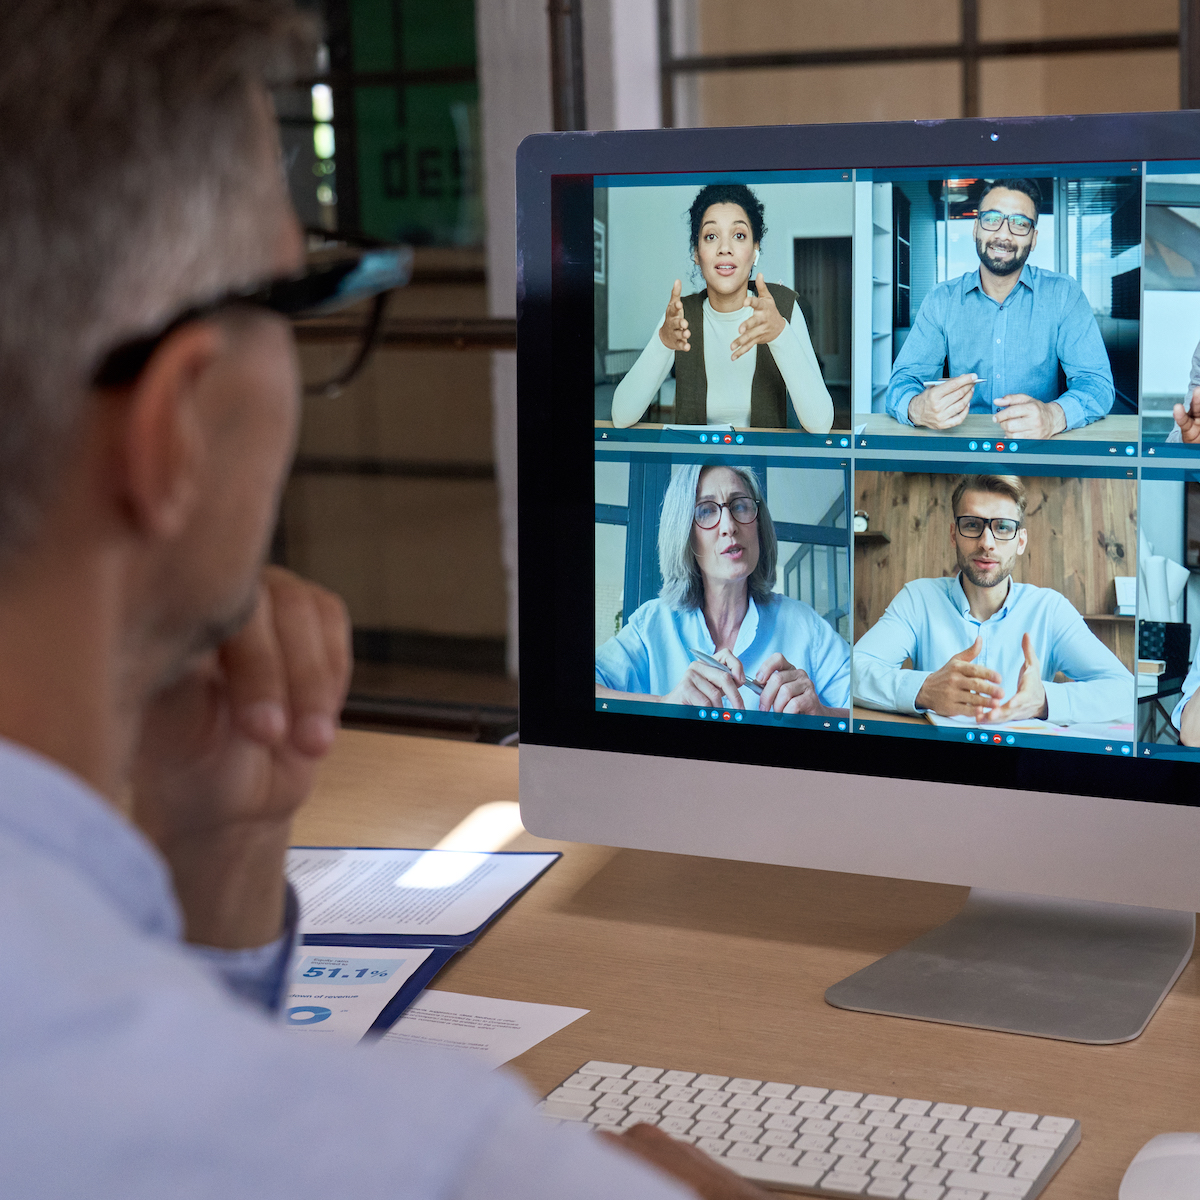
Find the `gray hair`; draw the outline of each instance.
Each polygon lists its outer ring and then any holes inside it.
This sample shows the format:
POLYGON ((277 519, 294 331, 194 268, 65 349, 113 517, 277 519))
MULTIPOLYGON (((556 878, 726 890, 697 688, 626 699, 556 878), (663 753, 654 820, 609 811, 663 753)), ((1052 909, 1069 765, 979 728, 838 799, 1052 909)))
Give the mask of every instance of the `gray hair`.
POLYGON ((263 168, 272 149, 266 88, 312 66, 316 31, 288 0, 8 0, 0 29, 0 352, 0 566, 33 537, 84 418, 93 370, 104 353, 121 342, 153 331, 183 307, 258 280, 270 269, 275 223, 286 201, 281 172, 263 168))
POLYGON ((658 535, 659 565, 663 581, 659 597, 675 611, 690 611, 701 607, 704 599, 704 582, 690 543, 698 488, 702 472, 720 466, 728 468, 742 480, 748 493, 760 505, 756 527, 759 543, 759 561, 748 581, 751 596, 758 604, 770 600, 774 590, 778 549, 776 533, 754 468, 720 460, 703 464, 690 464, 674 472, 663 501, 658 535))

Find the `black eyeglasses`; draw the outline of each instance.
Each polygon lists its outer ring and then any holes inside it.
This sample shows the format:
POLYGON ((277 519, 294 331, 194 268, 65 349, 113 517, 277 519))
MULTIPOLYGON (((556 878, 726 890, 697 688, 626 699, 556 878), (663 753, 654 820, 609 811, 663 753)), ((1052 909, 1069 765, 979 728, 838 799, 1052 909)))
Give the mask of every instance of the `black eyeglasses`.
POLYGON ((997 210, 986 210, 979 213, 977 218, 981 227, 988 232, 999 230, 1006 221, 1010 232, 1015 236, 1021 237, 1026 236, 1036 227, 1036 220, 1022 214, 1006 214, 997 210))
POLYGON ((985 518, 969 515, 955 517, 956 528, 962 536, 972 539, 979 539, 983 534, 984 530, 990 528, 993 536, 997 541, 1007 541, 1015 538, 1021 526, 1021 521, 1009 518, 985 518))
POLYGON ((759 507, 758 502, 749 497, 736 497, 726 504, 721 504, 714 501, 702 501, 694 507, 694 521, 702 529, 711 529, 719 524, 722 510, 727 508, 737 523, 743 525, 753 523, 757 518, 759 507))
POLYGON ((408 283, 412 273, 413 253, 410 247, 400 246, 361 251, 327 262, 314 264, 298 275, 270 281, 252 288, 232 291, 187 308, 165 322, 156 332, 123 343, 104 356, 92 376, 93 387, 106 388, 130 384, 139 376, 160 344, 171 334, 190 322, 211 318, 223 310, 246 306, 265 310, 294 319, 319 317, 360 304, 363 308, 358 350, 349 364, 323 383, 305 386, 306 394, 334 396, 360 371, 374 346, 389 292, 408 283))

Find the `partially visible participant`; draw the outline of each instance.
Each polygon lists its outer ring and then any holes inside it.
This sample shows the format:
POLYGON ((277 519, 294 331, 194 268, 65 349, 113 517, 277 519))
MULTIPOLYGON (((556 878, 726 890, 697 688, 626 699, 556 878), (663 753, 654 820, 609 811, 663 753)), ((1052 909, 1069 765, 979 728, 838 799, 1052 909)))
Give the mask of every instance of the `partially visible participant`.
POLYGON ((1192 356, 1188 385, 1184 401, 1174 405, 1173 413, 1175 424, 1167 438, 1168 443, 1181 443, 1194 444, 1200 441, 1200 344, 1198 344, 1192 356))
POLYGON ((640 420, 674 366, 676 382, 674 420, 682 424, 728 424, 740 427, 786 428, 788 396, 803 429, 813 433, 827 433, 835 415, 795 292, 781 284, 767 284, 759 271, 751 292, 750 281, 765 231, 763 204, 746 185, 729 183, 703 186, 690 206, 690 248, 705 281, 705 290, 682 297, 681 280, 675 280, 662 322, 637 361, 615 389, 612 410, 614 425, 625 428, 640 420))
POLYGON ((938 285, 925 296, 911 330, 895 361, 885 400, 886 412, 900 423, 945 431, 960 425, 969 413, 990 414, 1010 438, 1043 439, 1093 422, 1109 414, 1116 397, 1109 360, 1090 303, 1075 279, 1027 264, 1036 242, 1041 192, 1035 180, 1005 179, 989 183, 981 197, 973 232, 980 268, 938 285), (1058 392, 1058 371, 1060 364, 1067 380, 1067 392, 1058 392), (947 359, 950 379, 941 378, 947 359))
POLYGON ((664 499, 659 535, 659 563, 664 582, 660 596, 639 606, 620 633, 603 644, 596 653, 596 696, 824 716, 848 716, 850 661, 848 644, 809 605, 775 592, 777 542, 773 524, 753 470, 740 466, 701 467, 698 463, 676 471, 664 499), (692 659, 693 648, 722 661, 724 670, 692 659), (761 695, 746 685, 749 679, 761 684, 761 695))
POLYGON ((972 475, 962 477, 953 494, 950 536, 959 574, 908 582, 879 619, 855 644, 855 701, 866 707, 907 714, 934 713, 943 717, 973 718, 981 724, 1033 719, 1065 724, 1130 720, 1133 708, 1133 676, 1095 636, 1068 600, 1052 589, 1017 582, 1011 578, 1017 558, 1025 552, 1029 534, 1024 522, 1027 493, 1016 476, 972 475), (1060 671, 1070 682, 1053 682, 1060 671))
POLYGON ((1200 686, 1200 655, 1197 655, 1190 668, 1183 684, 1182 695, 1171 715, 1172 723, 1179 732, 1181 744, 1190 747, 1200 747, 1200 703, 1190 703, 1200 686))

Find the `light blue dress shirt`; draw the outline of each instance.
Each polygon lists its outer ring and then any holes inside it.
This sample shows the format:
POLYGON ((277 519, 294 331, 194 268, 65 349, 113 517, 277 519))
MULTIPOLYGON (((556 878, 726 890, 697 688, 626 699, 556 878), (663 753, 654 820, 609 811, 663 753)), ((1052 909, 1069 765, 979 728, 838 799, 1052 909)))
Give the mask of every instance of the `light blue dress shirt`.
POLYGON ((1177 730, 1181 729, 1181 723, 1184 708, 1200 686, 1200 655, 1197 655, 1190 668, 1183 684, 1182 695, 1171 715, 1172 722, 1177 730))
POLYGON ((1133 676, 1094 635, 1068 600, 1055 590, 1012 581, 1005 603, 989 620, 981 622, 972 615, 959 577, 914 580, 903 587, 874 626, 854 646, 855 701, 867 707, 903 713, 920 713, 915 700, 927 677, 983 637, 982 651, 974 661, 1000 673, 1006 701, 1015 693, 1024 659, 1022 636, 1029 632, 1040 666, 1048 703, 1048 721, 1058 724, 1132 721, 1135 701, 1133 676), (1074 682, 1054 683, 1054 675, 1060 671, 1074 682), (912 659, 913 669, 902 669, 904 659, 912 659))
POLYGON ((0 1008, 0 1129, 1 1195, 35 1200, 332 1200, 610 1200, 614 1197, 684 1200, 691 1195, 596 1139, 551 1127, 533 1112, 534 1098, 513 1076, 468 1067, 437 1051, 319 1046, 278 1026, 269 1012, 231 992, 228 975, 247 996, 247 971, 260 970, 259 995, 277 995, 288 971, 279 954, 195 952, 181 942, 181 918, 164 863, 149 843, 78 779, 43 759, 0 740, 0 1008))
MULTIPOLYGON (((689 647, 712 654, 716 650, 701 608, 679 613, 657 598, 639 606, 620 633, 603 644, 596 653, 596 684, 619 691, 658 696, 671 692, 693 661, 689 647)), ((850 654, 846 642, 807 603, 775 593, 769 602, 759 605, 751 598, 733 650, 750 679, 768 657, 778 651, 795 667, 806 671, 823 705, 842 709, 849 706, 850 654)), ((739 691, 747 710, 758 711, 759 697, 746 686, 739 691)))
POLYGON ((886 413, 909 426, 908 403, 925 388, 925 382, 942 378, 944 361, 948 356, 950 377, 973 372, 986 382, 976 385, 969 412, 994 414, 994 398, 1023 393, 1043 402, 1057 401, 1065 413, 1068 429, 1076 429, 1108 415, 1116 396, 1108 356, 1090 305, 1078 282, 1069 276, 1025 265, 1016 285, 1001 305, 984 293, 978 269, 937 285, 923 300, 913 326, 895 361, 885 399, 886 413), (1061 362, 1069 390, 1058 394, 1058 367, 1061 362))

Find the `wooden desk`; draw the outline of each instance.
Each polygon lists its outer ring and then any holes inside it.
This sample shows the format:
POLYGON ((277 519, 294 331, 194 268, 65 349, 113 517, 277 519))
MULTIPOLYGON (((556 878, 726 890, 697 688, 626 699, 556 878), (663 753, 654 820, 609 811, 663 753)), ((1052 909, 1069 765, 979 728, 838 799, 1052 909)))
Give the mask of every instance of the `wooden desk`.
MULTIPOLYGON (((1007 438, 1002 428, 987 414, 970 414, 958 425, 945 431, 904 425, 886 414, 873 413, 866 416, 864 435, 932 437, 957 437, 985 439, 1007 438)), ((1137 443, 1139 435, 1138 417, 1134 415, 1118 415, 1106 417, 1082 428, 1058 435, 1057 440, 1077 440, 1110 441, 1114 443, 1137 443)), ((855 414, 855 429, 863 423, 859 414, 855 414)))
MULTIPOLYGON (((1158 1132, 1196 1129, 1200 1083, 1200 971, 1190 963, 1142 1037, 1122 1046, 1094 1047, 846 1012, 824 1004, 826 987, 953 915, 966 895, 962 888, 583 845, 548 843, 524 834, 512 848, 559 848, 566 856, 434 983, 442 990, 589 1008, 591 1013, 522 1056, 513 1065, 541 1092, 592 1057, 1076 1116, 1082 1121, 1083 1141, 1044 1194, 1048 1200, 1093 1200, 1115 1196, 1123 1170, 1142 1143, 1158 1132)), ((322 772, 315 797, 297 825, 297 843, 400 846, 431 846, 480 802, 517 798, 517 750, 475 744, 344 731, 322 772)))

